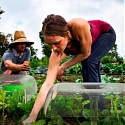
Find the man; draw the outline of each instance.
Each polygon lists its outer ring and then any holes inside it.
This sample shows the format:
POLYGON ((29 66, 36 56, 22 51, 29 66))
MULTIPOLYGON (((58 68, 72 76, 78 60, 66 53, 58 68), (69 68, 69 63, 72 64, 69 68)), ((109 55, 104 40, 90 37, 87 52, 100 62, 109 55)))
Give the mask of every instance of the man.
POLYGON ((28 47, 32 45, 33 44, 35 43, 33 42, 32 42, 26 39, 25 33, 22 31, 15 31, 14 36, 14 41, 11 42, 8 47, 8 50, 5 51, 2 58, 1 70, 3 74, 27 74, 26 70, 27 71, 30 70, 29 64, 31 53, 30 49, 28 47))

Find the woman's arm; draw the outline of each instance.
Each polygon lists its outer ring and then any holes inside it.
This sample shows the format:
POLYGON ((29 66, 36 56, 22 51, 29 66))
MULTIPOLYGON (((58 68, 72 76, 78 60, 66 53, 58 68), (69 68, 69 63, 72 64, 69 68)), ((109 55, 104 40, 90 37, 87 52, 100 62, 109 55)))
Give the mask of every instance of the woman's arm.
POLYGON ((79 18, 77 19, 78 18, 71 20, 69 23, 69 25, 72 25, 72 29, 73 35, 74 36, 76 40, 80 42, 80 48, 79 48, 81 51, 82 52, 76 55, 70 60, 66 62, 61 65, 62 68, 65 69, 75 64, 80 62, 88 57, 89 57, 89 56, 91 53, 92 37, 91 38, 90 26, 86 20, 80 18, 79 20, 79 18))
POLYGON ((52 53, 50 57, 49 65, 46 79, 41 88, 38 95, 32 110, 29 116, 29 118, 28 118, 21 124, 24 125, 27 123, 35 122, 38 114, 41 109, 43 106, 45 102, 46 97, 49 90, 55 82, 57 74, 58 68, 62 59, 63 59, 67 56, 63 53, 62 55, 58 55, 57 53, 53 52, 52 53))

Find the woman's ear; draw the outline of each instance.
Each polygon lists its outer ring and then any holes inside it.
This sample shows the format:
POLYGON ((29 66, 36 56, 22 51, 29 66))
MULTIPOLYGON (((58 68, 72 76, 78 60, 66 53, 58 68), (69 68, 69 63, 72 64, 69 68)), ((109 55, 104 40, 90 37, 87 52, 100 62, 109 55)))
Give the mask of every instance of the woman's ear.
POLYGON ((67 31, 64 33, 66 34, 64 35, 69 37, 70 36, 70 32, 68 31, 67 31))
POLYGON ((67 35, 70 36, 70 32, 68 31, 67 30, 67 35))

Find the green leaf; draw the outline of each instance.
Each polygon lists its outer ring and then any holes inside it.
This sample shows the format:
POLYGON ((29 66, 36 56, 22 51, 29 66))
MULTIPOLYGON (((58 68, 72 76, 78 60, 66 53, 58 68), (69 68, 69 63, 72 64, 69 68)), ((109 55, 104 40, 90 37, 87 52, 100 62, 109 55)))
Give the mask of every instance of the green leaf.
POLYGON ((87 119, 90 119, 90 110, 88 109, 84 109, 82 112, 83 116, 87 119))
POLYGON ((45 125, 46 123, 47 122, 43 119, 38 121, 34 124, 37 125, 45 125))
POLYGON ((122 118, 124 121, 125 123, 125 117, 122 117, 122 118))
POLYGON ((35 123, 28 123, 25 125, 35 125, 35 123))
POLYGON ((0 105, 3 105, 2 101, 1 103, 0 101, 0 105))
POLYGON ((122 112, 125 113, 125 105, 121 104, 120 104, 122 112))
POLYGON ((82 102, 83 107, 87 104, 91 103, 90 102, 90 100, 86 100, 82 102))
POLYGON ((107 110, 103 110, 101 113, 102 115, 107 116, 110 114, 109 110, 105 109, 107 110))

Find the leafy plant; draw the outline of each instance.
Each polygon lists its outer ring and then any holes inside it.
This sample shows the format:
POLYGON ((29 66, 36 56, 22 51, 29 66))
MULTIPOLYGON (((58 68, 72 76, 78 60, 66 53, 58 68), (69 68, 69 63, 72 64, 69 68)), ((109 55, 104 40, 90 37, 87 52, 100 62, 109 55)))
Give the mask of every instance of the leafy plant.
POLYGON ((123 64, 124 60, 123 57, 119 56, 115 59, 117 59, 117 61, 119 64, 123 64))
POLYGON ((120 79, 121 78, 114 78, 113 76, 109 76, 109 77, 105 75, 102 75, 101 78, 102 82, 105 83, 118 83, 120 79))
POLYGON ((101 67, 101 72, 104 73, 110 73, 112 71, 110 70, 114 68, 114 65, 110 63, 106 64, 102 64, 101 67))
POLYGON ((80 63, 77 63, 77 64, 71 67, 66 70, 66 74, 80 74, 81 72, 82 67, 80 63))
POLYGON ((111 63, 111 58, 108 56, 104 56, 101 60, 101 62, 102 64, 111 63))
POLYGON ((114 74, 125 74, 125 65, 123 64, 115 66, 112 70, 111 68, 111 73, 114 74))
POLYGON ((104 111, 100 112, 100 115, 104 116, 104 119, 103 119, 99 121, 99 125, 103 124, 104 125, 108 124, 113 125, 111 124, 116 125, 124 125, 125 121, 125 116, 124 118, 125 114, 125 104, 124 106, 125 100, 125 96, 123 97, 119 97, 121 96, 117 94, 107 93, 105 97, 106 99, 110 100, 111 104, 110 102, 110 107, 108 111, 108 109, 106 110, 102 110, 104 111))
POLYGON ((0 111, 2 108, 2 125, 4 125, 7 115, 5 115, 5 109, 10 105, 5 103, 6 97, 6 92, 2 89, 0 89, 0 111))
POLYGON ((59 95, 55 98, 57 99, 52 100, 50 106, 48 107, 48 111, 47 116, 51 116, 50 117, 53 121, 54 117, 57 117, 58 115, 62 117, 75 117, 79 123, 79 120, 78 119, 81 109, 82 109, 82 105, 81 101, 82 103, 82 98, 77 95, 73 95, 68 97, 65 95, 61 96, 63 95, 59 95))
POLYGON ((36 58, 32 58, 32 60, 30 62, 30 66, 32 69, 36 69, 37 67, 42 65, 42 63, 40 59, 36 58))

